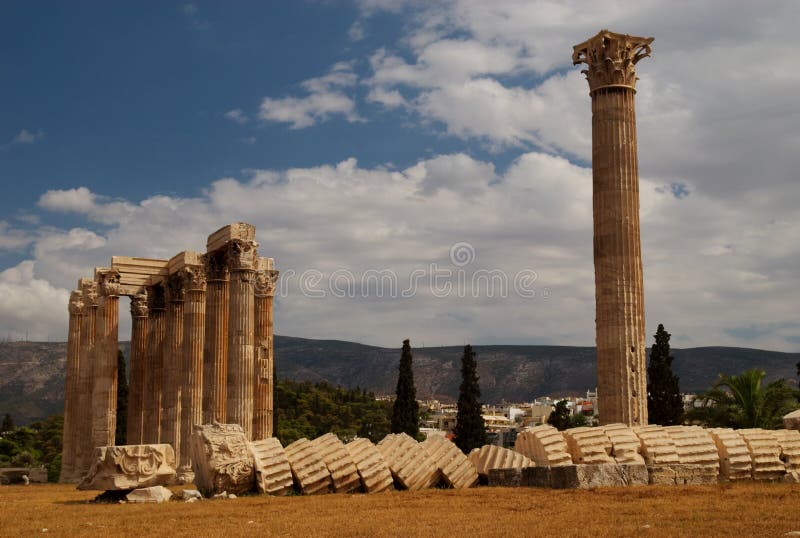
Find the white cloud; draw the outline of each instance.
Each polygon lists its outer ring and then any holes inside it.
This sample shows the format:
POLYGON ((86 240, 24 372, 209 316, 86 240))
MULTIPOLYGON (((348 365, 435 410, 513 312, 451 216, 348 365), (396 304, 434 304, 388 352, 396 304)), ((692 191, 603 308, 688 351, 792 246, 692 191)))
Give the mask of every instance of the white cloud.
POLYGON ((365 121, 357 114, 354 99, 344 93, 345 89, 351 88, 357 81, 357 77, 353 71, 353 63, 341 62, 334 65, 326 75, 306 80, 301 85, 309 94, 303 97, 285 97, 276 99, 265 97, 261 103, 258 117, 263 120, 284 123, 289 123, 292 129, 302 129, 328 120, 333 116, 341 116, 349 122, 365 121))
POLYGON ((348 30, 348 36, 350 40, 356 42, 362 40, 366 35, 366 29, 363 20, 355 20, 348 30))
POLYGON ((117 222, 131 216, 133 208, 127 201, 114 201, 96 195, 84 187, 62 190, 49 190, 42 195, 37 204, 41 208, 51 211, 58 212, 83 214, 95 221, 107 224, 117 222))
POLYGON ((223 114, 225 118, 234 122, 238 124, 243 125, 249 122, 249 118, 245 112, 241 108, 237 108, 228 111, 223 114))
POLYGON ((13 267, 0 272, 0 295, 3 299, 0 303, 0 326, 4 332, 3 338, 19 339, 27 337, 31 340, 47 340, 64 341, 66 335, 64 323, 68 294, 68 290, 55 287, 45 280, 38 278, 34 275, 34 261, 26 260, 13 267))
POLYGON ((12 228, 7 221, 0 220, 0 250, 5 249, 19 249, 28 245, 34 240, 33 235, 29 232, 24 230, 12 228))

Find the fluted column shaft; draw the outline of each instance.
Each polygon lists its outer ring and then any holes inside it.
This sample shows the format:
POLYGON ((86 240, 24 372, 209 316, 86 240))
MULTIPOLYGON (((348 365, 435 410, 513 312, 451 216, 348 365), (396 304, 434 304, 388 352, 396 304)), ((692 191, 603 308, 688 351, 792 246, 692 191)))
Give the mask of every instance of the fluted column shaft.
POLYGON ((259 258, 259 269, 256 273, 255 286, 254 314, 255 352, 254 416, 253 423, 253 439, 258 440, 273 437, 273 395, 274 387, 273 370, 274 366, 273 343, 273 300, 278 271, 272 270, 271 259, 259 258))
POLYGON ((177 456, 180 452, 181 439, 180 434, 182 377, 181 373, 183 348, 184 292, 182 278, 178 275, 171 275, 167 284, 167 298, 166 331, 164 346, 162 381, 162 410, 160 442, 171 444, 177 456))
POLYGON ((241 425, 248 439, 252 439, 253 419, 254 359, 254 315, 255 241, 232 240, 230 244, 229 255, 230 283, 229 314, 227 400, 227 422, 241 425))
POLYGON ((195 425, 203 423, 203 365, 206 295, 206 282, 203 267, 186 267, 186 296, 184 306, 184 324, 181 411, 181 442, 179 458, 179 467, 185 476, 191 469, 191 460, 188 440, 195 425))
POLYGON ((76 424, 75 431, 76 435, 75 476, 80 477, 87 473, 92 451, 92 413, 93 369, 96 358, 96 324, 99 306, 97 288, 96 283, 88 279, 81 279, 82 294, 85 310, 81 325, 81 334, 80 338, 81 348, 78 370, 78 390, 77 407, 80 411, 76 416, 76 424))
POLYGON ((94 447, 115 445, 115 439, 117 392, 117 370, 119 298, 119 274, 110 270, 100 274, 99 286, 101 291, 100 318, 97 327, 98 352, 93 375, 92 408, 92 443, 94 447))
POLYGON ((597 341, 599 385, 605 388, 602 395, 603 421, 607 423, 647 424, 643 278, 639 221, 639 200, 634 91, 628 88, 602 88, 592 94, 593 123, 593 203, 594 207, 596 311, 597 319, 604 321, 597 324, 597 341))
POLYGON ((148 302, 149 306, 147 352, 147 366, 145 370, 143 384, 145 388, 143 426, 143 443, 160 443, 160 439, 162 396, 162 383, 164 343, 166 332, 166 315, 164 291, 161 285, 148 288, 148 302))
POLYGON ((68 308, 69 312, 69 320, 65 386, 64 415, 62 438, 62 462, 59 482, 73 481, 76 477, 76 445, 79 440, 76 434, 79 409, 78 405, 79 381, 79 373, 81 353, 81 329, 84 305, 81 291, 73 291, 71 295, 68 308))
POLYGON ((216 421, 224 423, 227 417, 227 373, 228 351, 229 277, 224 252, 213 252, 205 255, 203 260, 207 279, 206 306, 203 361, 203 423, 207 424, 216 421))
POLYGON ((127 444, 144 444, 143 432, 144 410, 145 374, 147 358, 148 324, 148 310, 146 293, 142 293, 133 297, 131 301, 132 330, 131 335, 129 392, 126 440, 127 444))

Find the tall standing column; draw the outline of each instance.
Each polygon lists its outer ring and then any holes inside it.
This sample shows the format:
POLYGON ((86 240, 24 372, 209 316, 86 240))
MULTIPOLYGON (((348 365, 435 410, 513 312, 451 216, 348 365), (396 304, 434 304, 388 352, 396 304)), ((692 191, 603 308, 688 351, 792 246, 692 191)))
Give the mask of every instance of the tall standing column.
POLYGON ((142 291, 131 299, 132 330, 131 335, 130 362, 130 374, 127 425, 126 439, 127 444, 143 444, 144 396, 144 387, 147 356, 148 324, 148 300, 146 291, 142 291))
POLYGON ((203 423, 207 424, 216 421, 222 423, 226 422, 227 388, 228 337, 229 275, 224 249, 203 255, 203 262, 207 280, 204 352, 203 357, 203 423))
POLYGON ((167 293, 166 334, 164 344, 162 381, 162 410, 160 442, 172 445, 176 455, 180 454, 180 429, 182 377, 181 378, 185 289, 183 277, 178 273, 168 276, 166 289, 167 293))
POLYGON ((636 82, 635 63, 651 54, 652 39, 619 34, 604 30, 585 42, 574 47, 573 64, 587 63, 588 68, 584 72, 589 83, 592 102, 592 157, 593 179, 594 253, 596 298, 596 333, 598 372, 598 394, 602 423, 621 422, 630 425, 647 425, 643 280, 639 219, 638 171, 634 99, 636 82))
POLYGON ((254 289, 255 293, 255 321, 254 325, 256 353, 255 360, 254 408, 253 429, 253 439, 258 440, 273 437, 273 371, 274 365, 273 342, 273 300, 279 272, 273 268, 273 258, 258 258, 258 268, 256 274, 254 289))
POLYGON ((78 414, 81 410, 78 406, 79 380, 78 382, 81 354, 81 330, 84 305, 81 291, 72 291, 68 307, 69 317, 64 406, 64 417, 62 439, 62 462, 59 482, 73 482, 76 478, 76 444, 78 440, 76 435, 78 414))
POLYGON ((99 296, 97 292, 97 283, 92 279, 80 279, 79 286, 82 292, 82 298, 84 305, 84 313, 81 326, 81 354, 78 367, 78 389, 77 408, 81 411, 76 415, 77 423, 75 428, 76 438, 75 475, 80 478, 88 472, 92 450, 92 415, 93 369, 96 358, 96 323, 99 305, 99 296))
POLYGON ((248 439, 252 439, 253 418, 254 358, 254 285, 256 252, 257 242, 250 240, 232 239, 228 245, 228 260, 230 275, 228 374, 227 383, 227 422, 241 425, 248 439))
POLYGON ((93 375, 94 383, 92 394, 92 439, 93 447, 115 445, 117 385, 118 320, 118 305, 121 289, 119 272, 109 268, 97 268, 96 273, 101 294, 100 317, 97 327, 97 339, 99 349, 93 375))
POLYGON ((181 410, 181 440, 179 459, 179 475, 189 482, 193 478, 188 440, 192 433, 194 425, 203 424, 203 365, 206 295, 206 277, 202 265, 188 265, 183 269, 186 293, 184 305, 184 323, 181 410))
POLYGON ((148 444, 160 443, 162 395, 163 347, 166 331, 165 322, 166 314, 165 293, 164 288, 161 284, 148 287, 148 328, 147 351, 147 368, 145 369, 143 385, 145 389, 144 401, 143 432, 143 443, 148 444))

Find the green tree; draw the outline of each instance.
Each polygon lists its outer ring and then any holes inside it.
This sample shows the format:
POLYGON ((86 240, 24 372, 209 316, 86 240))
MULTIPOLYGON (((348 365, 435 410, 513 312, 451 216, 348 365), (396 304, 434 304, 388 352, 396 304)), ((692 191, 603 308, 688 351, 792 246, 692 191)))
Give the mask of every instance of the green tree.
POLYGON ((2 423, 0 427, 0 433, 12 430, 14 427, 13 419, 9 413, 5 413, 2 423))
POLYGON ((673 374, 672 368, 673 358, 670 354, 669 340, 671 335, 665 330, 663 324, 659 324, 655 336, 655 342, 651 349, 650 360, 647 369, 648 378, 647 391, 648 421, 652 424, 657 424, 665 426, 682 424, 684 416, 683 404, 679 386, 679 378, 673 374))
POLYGON ((757 369, 750 369, 738 375, 722 375, 708 391, 698 397, 703 405, 692 409, 689 415, 690 420, 701 422, 710 427, 756 428, 777 429, 782 427, 782 416, 798 407, 797 399, 799 391, 789 386, 783 378, 763 386, 765 372, 757 369))
POLYGON ((561 400, 555 404, 554 409, 548 418, 547 422, 559 430, 564 430, 570 427, 572 419, 567 400, 561 400))
POLYGON ((480 401, 481 395, 478 380, 476 360, 471 345, 466 345, 463 352, 461 370, 462 379, 460 387, 457 408, 457 420, 455 430, 455 443, 466 455, 474 448, 480 448, 487 443, 486 429, 482 414, 482 407, 480 401))
POLYGON ((117 360, 118 364, 117 383, 116 423, 115 438, 115 445, 126 445, 126 440, 128 400, 128 384, 126 370, 125 358, 122 351, 118 349, 118 355, 117 360))
POLYGON ((413 358, 411 351, 410 342, 407 338, 403 343, 396 389, 396 398, 393 405, 391 421, 391 433, 398 433, 404 432, 416 439, 419 434, 419 409, 416 397, 412 365, 413 358))

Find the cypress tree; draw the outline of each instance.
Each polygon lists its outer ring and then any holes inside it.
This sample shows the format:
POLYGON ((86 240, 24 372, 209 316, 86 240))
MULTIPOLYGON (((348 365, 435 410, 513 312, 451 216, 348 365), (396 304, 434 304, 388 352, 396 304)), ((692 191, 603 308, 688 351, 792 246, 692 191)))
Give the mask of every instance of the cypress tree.
POLYGON ((8 432, 14 429, 14 423, 12 418, 10 414, 6 412, 3 419, 2 424, 0 427, 0 433, 4 432, 8 432))
POLYGON ((672 369, 673 358, 670 354, 669 340, 671 335, 665 330, 663 325, 659 323, 655 338, 655 342, 651 349, 650 359, 647 370, 649 382, 647 386, 648 419, 651 424, 668 425, 682 425, 684 413, 682 400, 679 387, 679 378, 673 374, 672 369))
POLYGON ((127 380, 125 358, 122 351, 118 350, 117 400, 116 407, 116 418, 115 445, 126 445, 127 425, 128 393, 128 384, 127 380))
POLYGON ((480 448, 487 443, 486 429, 482 414, 482 407, 480 401, 480 392, 475 355, 470 344, 466 345, 463 352, 461 370, 462 380, 459 391, 459 397, 457 407, 457 420, 455 430, 455 443, 466 455, 474 448, 480 448))
POLYGON ((414 383, 412 364, 412 356, 410 342, 407 338, 403 343, 402 352, 399 367, 399 372, 396 390, 396 397, 393 405, 391 423, 391 433, 406 433, 413 438, 417 438, 419 434, 419 411, 414 383))

